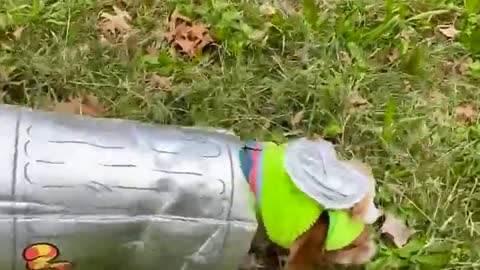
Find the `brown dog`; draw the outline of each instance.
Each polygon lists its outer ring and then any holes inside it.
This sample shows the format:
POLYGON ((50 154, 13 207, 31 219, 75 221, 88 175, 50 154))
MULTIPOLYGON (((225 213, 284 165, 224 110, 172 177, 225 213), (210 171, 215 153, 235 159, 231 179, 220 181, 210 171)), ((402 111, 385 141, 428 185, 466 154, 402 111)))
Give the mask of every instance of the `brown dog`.
MULTIPOLYGON (((376 247, 370 236, 368 225, 374 223, 382 213, 376 208, 374 203, 375 191, 375 181, 371 169, 366 165, 358 161, 352 160, 342 162, 348 170, 355 170, 369 176, 370 182, 370 188, 364 198, 347 210, 350 212, 351 217, 363 222, 367 225, 362 233, 348 246, 339 250, 331 251, 326 251, 325 246, 329 225, 329 216, 325 211, 310 229, 298 238, 294 242, 289 248, 288 257, 286 264, 287 270, 313 270, 316 266, 333 264, 352 265, 357 265, 367 263, 376 254, 376 247)), ((266 247, 264 246, 266 235, 264 230, 259 230, 256 237, 257 241, 254 240, 251 251, 262 258, 263 269, 278 269, 278 265, 284 265, 278 261, 287 251, 271 243, 266 247)), ((318 138, 310 138, 314 140, 318 138)))
POLYGON ((328 215, 324 214, 317 221, 313 227, 298 239, 290 249, 290 252, 287 264, 287 270, 311 270, 315 269, 315 266, 332 264, 353 265, 357 265, 366 263, 374 256, 376 249, 374 243, 369 237, 368 228, 366 228, 358 238, 350 245, 340 250, 328 252, 324 250, 324 243, 328 227, 328 215))
MULTIPOLYGON (((324 213, 317 221, 312 228, 296 240, 290 249, 287 265, 287 270, 313 270, 315 266, 332 264, 353 265, 358 265, 366 263, 372 259, 376 252, 376 247, 369 234, 368 227, 366 227, 359 237, 350 245, 340 250, 327 252, 324 248, 324 244, 329 224, 328 215, 324 213)), ((362 163, 355 161, 349 161, 344 164, 369 175, 371 180, 371 188, 369 193, 359 202, 350 209, 352 217, 363 221, 368 224, 374 223, 381 213, 375 206, 373 202, 375 194, 375 182, 370 168, 362 163)))

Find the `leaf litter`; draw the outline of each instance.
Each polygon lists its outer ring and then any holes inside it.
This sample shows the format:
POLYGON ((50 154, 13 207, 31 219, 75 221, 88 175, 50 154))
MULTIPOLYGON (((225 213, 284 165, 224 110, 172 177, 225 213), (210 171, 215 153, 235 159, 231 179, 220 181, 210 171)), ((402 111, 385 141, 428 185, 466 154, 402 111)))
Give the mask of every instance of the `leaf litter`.
POLYGON ((291 117, 291 123, 292 127, 296 127, 301 123, 304 118, 304 114, 305 112, 306 111, 302 110, 298 112, 291 117))
POLYGON ((454 38, 461 32, 454 27, 456 26, 450 25, 441 25, 439 26, 438 27, 439 30, 445 37, 450 38, 454 38))
POLYGON ((127 11, 123 10, 116 6, 113 6, 114 14, 106 12, 101 13, 100 18, 101 18, 98 23, 98 28, 101 33, 101 39, 107 40, 109 42, 114 44, 123 42, 127 39, 132 30, 132 26, 130 25, 132 18, 127 11))
POLYGON ((465 123, 472 123, 476 121, 478 117, 478 111, 475 106, 469 103, 465 103, 455 108, 455 115, 457 119, 458 120, 465 123))
POLYGON ((404 220, 401 219, 392 214, 387 212, 385 215, 385 221, 381 228, 381 232, 389 236, 393 242, 397 247, 403 247, 407 243, 409 239, 416 231, 407 226, 404 220))
POLYGON ((387 57, 389 61, 389 63, 393 63, 394 62, 399 58, 400 54, 399 50, 397 49, 399 48, 393 48, 389 53, 387 56, 387 57))
POLYGON ((166 39, 177 52, 190 58, 194 57, 201 53, 205 47, 214 41, 209 32, 207 25, 199 23, 194 23, 188 18, 182 15, 176 10, 175 10, 169 18, 168 27, 168 31, 163 35, 166 39))
POLYGON ((12 35, 16 41, 20 40, 22 36, 23 32, 25 29, 25 27, 18 27, 12 34, 12 35))
POLYGON ((171 89, 172 84, 170 79, 166 77, 161 76, 157 74, 151 74, 147 79, 148 84, 149 82, 150 87, 156 90, 168 91, 172 90, 171 89))
POLYGON ((51 110, 55 112, 69 114, 85 115, 90 116, 97 116, 105 111, 101 104, 98 100, 98 98, 93 95, 85 95, 85 96, 73 98, 69 98, 68 101, 63 102, 59 102, 52 106, 51 110))

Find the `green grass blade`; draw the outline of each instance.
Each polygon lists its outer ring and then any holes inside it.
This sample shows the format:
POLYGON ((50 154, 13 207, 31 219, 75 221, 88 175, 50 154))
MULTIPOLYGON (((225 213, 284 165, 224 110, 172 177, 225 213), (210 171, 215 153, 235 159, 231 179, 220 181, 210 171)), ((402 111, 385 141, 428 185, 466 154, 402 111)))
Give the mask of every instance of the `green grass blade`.
POLYGON ((384 120, 383 135, 382 133, 383 138, 387 143, 391 142, 392 138, 393 138, 394 122, 394 118, 396 111, 396 103, 395 99, 391 98, 387 104, 384 115, 384 120))
POLYGON ((303 12, 306 20, 313 28, 317 25, 319 18, 319 9, 315 1, 316 0, 303 0, 303 12))
POLYGON ((465 10, 469 13, 475 14, 480 12, 480 0, 465 0, 465 10))
POLYGON ((400 17, 401 16, 397 15, 387 21, 381 24, 375 28, 369 31, 363 35, 362 39, 366 41, 373 41, 380 37, 384 34, 393 32, 393 30, 400 22, 400 17))

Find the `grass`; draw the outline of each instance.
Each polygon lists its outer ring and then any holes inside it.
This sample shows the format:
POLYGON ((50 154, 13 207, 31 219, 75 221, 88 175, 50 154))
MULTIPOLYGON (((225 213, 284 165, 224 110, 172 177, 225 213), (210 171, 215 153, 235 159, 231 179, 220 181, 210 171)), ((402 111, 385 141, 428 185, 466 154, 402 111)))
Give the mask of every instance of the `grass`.
POLYGON ((197 1, 158 1, 154 0, 132 1, 125 7, 131 16, 136 39, 114 46, 102 44, 96 25, 101 12, 110 11, 118 1, 70 0, 5 0, 0 2, 0 91, 3 102, 39 108, 67 99, 71 95, 95 94, 107 110, 105 116, 131 119, 164 124, 199 125, 230 128, 244 138, 284 141, 290 137, 319 134, 337 143, 339 151, 347 158, 357 157, 369 163, 379 184, 378 204, 403 217, 417 232, 406 247, 398 249, 379 236, 380 249, 376 258, 365 269, 480 269, 480 192, 478 186, 480 171, 480 127, 478 117, 467 123, 456 118, 454 109, 467 103, 475 107, 480 105, 480 0, 437 0, 419 1, 393 0, 287 1, 219 0, 197 1), (166 17, 175 7, 192 19, 209 24, 218 43, 196 59, 185 60, 176 56, 162 39, 166 17), (154 89, 145 81, 152 73, 168 77, 173 81, 169 91, 154 89), (455 39, 445 37, 438 29, 439 25, 452 25, 461 32, 455 39), (157 43, 159 56, 147 55, 147 48, 157 43), (291 119, 299 111, 305 112, 302 120, 293 125, 291 119), (22 27, 26 28, 17 40, 12 33, 22 27), (266 6, 275 13, 265 14, 266 6))

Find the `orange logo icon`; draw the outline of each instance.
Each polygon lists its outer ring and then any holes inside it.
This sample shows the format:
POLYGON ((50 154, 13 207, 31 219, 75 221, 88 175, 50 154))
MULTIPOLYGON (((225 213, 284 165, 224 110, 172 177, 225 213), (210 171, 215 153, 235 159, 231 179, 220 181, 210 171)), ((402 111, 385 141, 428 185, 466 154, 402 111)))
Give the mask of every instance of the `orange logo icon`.
POLYGON ((23 253, 23 257, 26 262, 26 270, 72 270, 72 263, 64 261, 60 261, 54 262, 54 260, 58 258, 60 254, 59 249, 55 246, 51 244, 47 243, 39 243, 28 246, 23 253))

